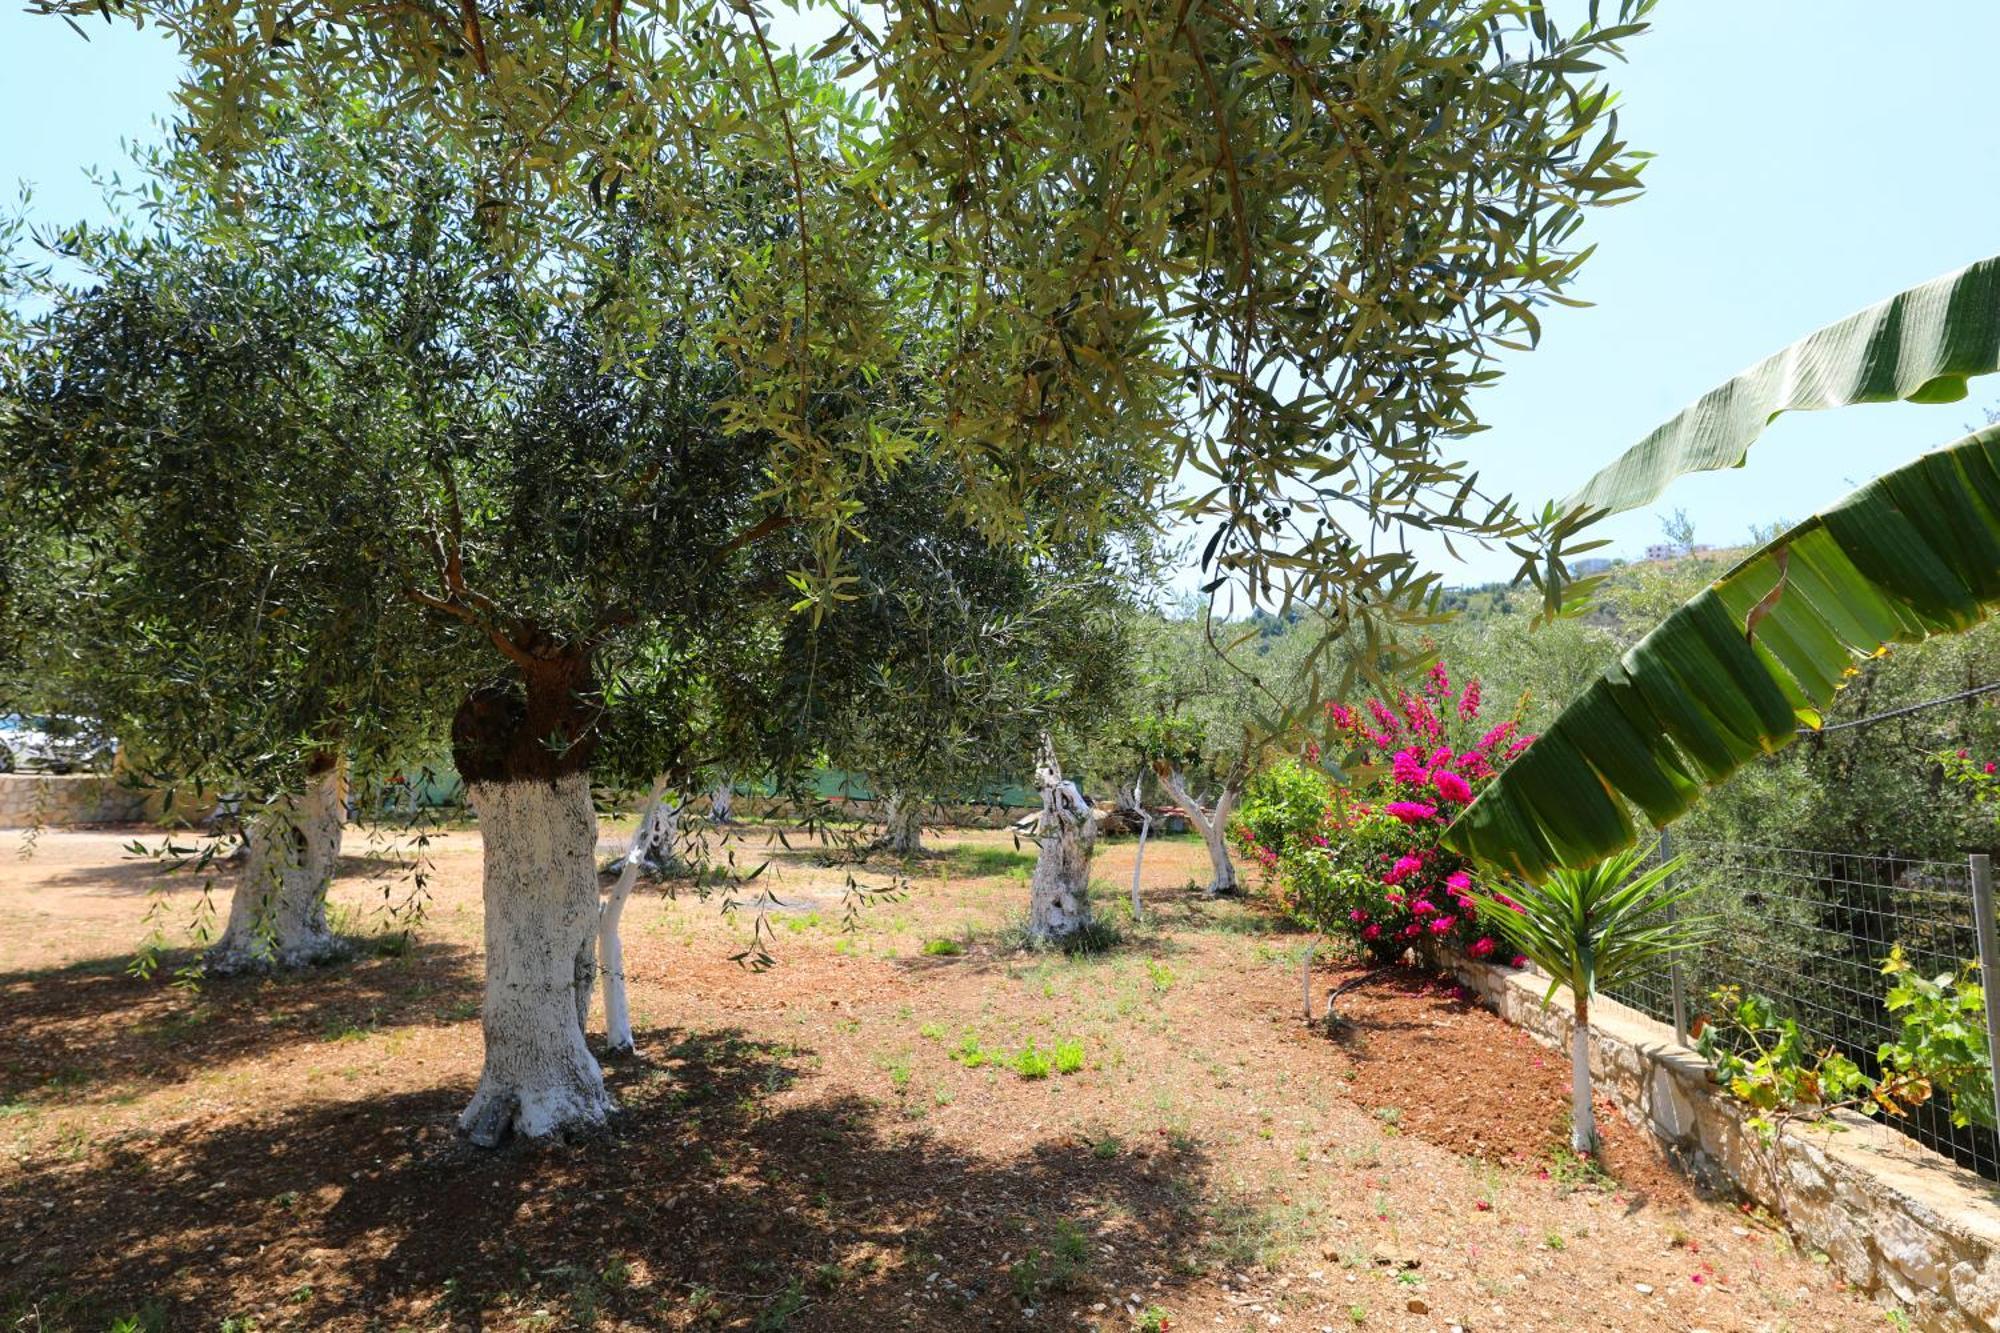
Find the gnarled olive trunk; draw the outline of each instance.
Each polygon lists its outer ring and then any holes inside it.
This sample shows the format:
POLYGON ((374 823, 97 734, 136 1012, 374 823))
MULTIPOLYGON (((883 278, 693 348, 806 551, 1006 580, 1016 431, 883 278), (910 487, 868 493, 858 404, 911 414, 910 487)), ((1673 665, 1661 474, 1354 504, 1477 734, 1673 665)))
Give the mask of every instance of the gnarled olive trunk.
POLYGON ((922 852, 922 802, 901 792, 892 791, 888 795, 884 809, 885 830, 879 845, 899 856, 917 855, 922 852))
POLYGON ((1143 806, 1144 770, 1142 766, 1125 802, 1125 808, 1121 813, 1138 824, 1138 831, 1131 887, 1131 911, 1135 922, 1142 922, 1144 918, 1141 891, 1144 855, 1153 817, 1143 806))
POLYGON ((1063 779, 1051 742, 1045 737, 1036 776, 1041 795, 1041 811, 1035 829, 1040 849, 1031 882, 1030 936, 1039 942, 1059 943, 1087 927, 1091 920, 1088 892, 1090 861, 1094 849, 1095 825, 1089 806, 1074 783, 1063 779))
POLYGON ((482 1013, 485 1054, 479 1085, 459 1122, 461 1132, 479 1146, 496 1146, 512 1134, 538 1138, 587 1132, 602 1126, 614 1107, 598 1064, 585 1043, 583 1025, 600 919, 595 858, 597 827, 588 774, 591 685, 588 658, 579 653, 555 650, 522 671, 526 684, 495 685, 476 692, 460 708, 453 725, 453 754, 481 823, 487 988, 482 1013))
POLYGON ((635 886, 641 867, 657 857, 670 862, 677 859, 675 851, 679 805, 666 803, 667 780, 657 780, 642 810, 626 855, 621 860, 618 877, 600 909, 597 928, 597 967, 603 978, 607 1052, 628 1055, 636 1052, 630 1021, 621 938, 622 912, 635 886))
POLYGON ((303 791, 254 814, 245 829, 247 853, 241 878, 233 894, 226 930, 204 959, 209 972, 225 975, 256 970, 302 967, 338 956, 342 945, 327 923, 326 897, 339 856, 344 818, 345 777, 339 762, 330 755, 314 766, 303 791))
POLYGON ((461 1130, 480 1146, 495 1146, 512 1133, 537 1138, 601 1126, 612 1107, 600 1068, 587 1047, 579 1014, 579 958, 588 959, 597 923, 598 896, 594 860, 596 825, 587 777, 569 773, 553 779, 471 783, 467 789, 484 837, 483 883, 486 990, 482 1016, 486 1055, 478 1088, 460 1119, 461 1130))
POLYGON ((1203 838, 1211 861, 1212 877, 1204 892, 1210 898, 1238 893, 1239 883, 1227 848, 1227 826, 1237 795, 1233 779, 1225 780, 1212 809, 1206 809, 1191 795, 1180 768, 1162 764, 1156 771, 1162 783, 1203 838))

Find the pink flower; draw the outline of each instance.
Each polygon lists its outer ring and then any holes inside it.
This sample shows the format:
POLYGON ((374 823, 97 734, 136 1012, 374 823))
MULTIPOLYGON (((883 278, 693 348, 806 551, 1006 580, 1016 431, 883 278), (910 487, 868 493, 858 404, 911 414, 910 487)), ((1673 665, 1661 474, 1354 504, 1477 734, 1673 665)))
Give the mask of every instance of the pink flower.
POLYGON ((1448 801, 1462 804, 1470 801, 1472 797, 1471 789, 1465 780, 1457 774, 1446 770, 1439 770, 1433 774, 1432 783, 1441 798, 1448 801))
POLYGON ((1465 686, 1463 695, 1458 706, 1459 717, 1463 720, 1470 721, 1478 718, 1481 707, 1481 681, 1477 678, 1472 678, 1465 686))
POLYGON ((1441 736, 1443 729, 1427 701, 1417 696, 1405 693, 1400 700, 1406 718, 1413 733, 1435 739, 1441 736))
POLYGON ((1961 748, 1956 751, 1956 757, 1962 760, 1969 758, 1969 752, 1966 748, 1961 748))
POLYGON ((1342 704, 1330 701, 1326 708, 1335 726, 1345 730, 1352 730, 1356 721, 1356 715, 1352 709, 1342 704))
POLYGON ((1496 947, 1496 943, 1490 936, 1482 936, 1469 946, 1468 951, 1473 958, 1483 958, 1493 953, 1496 947))
POLYGON ((1448 694, 1450 687, 1450 681, 1446 668, 1441 661, 1433 665, 1428 674, 1428 683, 1431 690, 1440 696, 1448 694))
POLYGON ((1420 917, 1436 913, 1438 909, 1430 902, 1426 900, 1419 900, 1411 906, 1412 913, 1420 917))
POLYGON ((1529 961, 1525 954, 1516 954, 1511 961, 1509 965, 1515 968, 1525 968, 1529 961))
POLYGON ((2000 770, 2000 766, 1993 762, 1988 762, 1983 767, 1983 773, 1990 775, 1995 774, 1997 770, 2000 770))
POLYGON ((1361 923, 1368 921, 1368 912, 1357 908, 1350 911, 1349 915, 1352 922, 1361 923))
POLYGON ((1413 746, 1397 752, 1392 759, 1392 778, 1395 782, 1412 785, 1424 785, 1428 776, 1419 750, 1413 746))
POLYGON ((1418 938, 1421 932, 1421 928, 1417 925, 1413 923, 1404 927, 1399 933, 1399 937, 1407 940, 1418 938))
POLYGON ((1436 807, 1425 803, 1406 801, 1388 803, 1384 808, 1388 814, 1406 824, 1415 824, 1431 820, 1436 814, 1436 807))
POLYGON ((1427 927, 1433 934, 1441 936, 1449 933, 1457 924, 1455 917, 1448 915, 1441 915, 1427 923, 1427 927))
POLYGON ((1377 924, 1370 924, 1363 929, 1361 936, 1364 940, 1371 941, 1379 939, 1382 933, 1382 927, 1377 924))
POLYGON ((1468 872, 1461 870, 1449 875, 1445 881, 1448 888, 1461 893, 1470 891, 1471 885, 1471 880, 1468 872))

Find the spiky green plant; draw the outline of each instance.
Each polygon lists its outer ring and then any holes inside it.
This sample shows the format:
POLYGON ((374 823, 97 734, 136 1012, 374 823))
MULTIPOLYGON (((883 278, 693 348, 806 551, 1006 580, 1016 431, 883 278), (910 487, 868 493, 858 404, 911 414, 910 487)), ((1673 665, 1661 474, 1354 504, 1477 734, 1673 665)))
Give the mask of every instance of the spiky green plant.
POLYGON ((1579 1152, 1594 1152, 1598 1139, 1591 1106, 1591 1078, 1588 1060, 1589 1002, 1598 991, 1649 970, 1671 954, 1699 945, 1706 927, 1703 919, 1678 917, 1673 909, 1688 893, 1671 885, 1679 858, 1648 867, 1653 848, 1640 846, 1582 868, 1559 867, 1540 885, 1519 881, 1504 895, 1479 896, 1480 917, 1552 979, 1542 1002, 1546 1008, 1562 986, 1570 987, 1574 1003, 1572 1043, 1572 1147, 1579 1152))

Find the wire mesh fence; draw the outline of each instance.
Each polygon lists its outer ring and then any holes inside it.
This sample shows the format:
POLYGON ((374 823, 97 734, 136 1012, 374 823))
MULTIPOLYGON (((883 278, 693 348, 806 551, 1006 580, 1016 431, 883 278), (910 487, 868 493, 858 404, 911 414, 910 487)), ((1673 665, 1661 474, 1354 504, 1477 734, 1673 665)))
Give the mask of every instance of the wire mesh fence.
MULTIPOLYGON (((1885 1003, 1888 981, 1880 968, 1897 945, 1912 965, 1926 975, 1954 971, 1979 957, 1970 865, 1965 861, 1933 861, 1674 838, 1670 852, 1683 857, 1682 882, 1693 894, 1680 910, 1713 918, 1705 946, 1607 993, 1663 1022, 1675 1023, 1676 986, 1689 1025, 1714 1009, 1713 992, 1728 984, 1768 998, 1780 1014, 1795 1020, 1816 1051, 1833 1048, 1853 1059, 1871 1076, 1880 1071, 1875 1052, 1901 1030, 1885 1003)), ((1935 1098, 1907 1118, 1887 1118, 1885 1123, 1989 1179, 2000 1180, 2000 1142, 1989 1128, 1952 1126, 1949 1105, 1935 1098)))

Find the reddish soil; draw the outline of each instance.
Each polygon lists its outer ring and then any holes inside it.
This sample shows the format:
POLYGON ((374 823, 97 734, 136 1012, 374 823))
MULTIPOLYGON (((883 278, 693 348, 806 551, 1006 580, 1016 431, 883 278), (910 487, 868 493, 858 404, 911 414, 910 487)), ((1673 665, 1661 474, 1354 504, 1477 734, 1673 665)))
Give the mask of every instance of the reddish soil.
MULTIPOLYGON (((869 908, 843 933, 838 904, 846 872, 755 842, 740 857, 773 856, 775 969, 753 974, 727 961, 750 940, 749 910, 729 919, 691 895, 635 901, 626 918, 639 1058, 608 1066, 624 1113, 609 1134, 572 1145, 475 1152, 451 1132, 480 1067, 478 837, 459 831, 438 844, 429 916, 413 947, 397 948, 376 914, 389 870, 357 859, 335 890, 359 956, 294 978, 175 985, 123 974, 155 900, 176 928, 200 896, 190 885, 155 899, 146 869, 119 850, 130 834, 48 833, 30 859, 0 862, 0 1327, 40 1330, 169 1329, 1129 1329, 1153 1306, 1177 1329, 1858 1329, 1882 1319, 1774 1233, 1695 1193, 1612 1113, 1604 1173, 1564 1160, 1564 1062, 1442 987, 1410 975, 1344 996, 1337 1037, 1298 1020, 1298 963, 1305 942, 1253 904, 1203 902, 1189 888, 1206 863, 1198 843, 1156 839, 1147 848, 1147 924, 1106 955, 1074 959, 1013 952, 1003 928, 1025 903, 1027 862, 1005 834, 969 833, 912 866, 908 897, 869 908), (1027 1044, 1080 1044, 1078 1071, 1026 1079, 1011 1066, 1027 1044)), ((1129 840, 1099 854, 1104 903, 1130 882, 1129 840)), ((1319 993, 1349 973, 1323 967, 1319 993)))
POLYGON ((1591 1169, 1629 1191, 1686 1206, 1697 1197, 1692 1184, 1661 1157, 1648 1135, 1624 1119, 1614 1103, 1599 1091, 1594 1107, 1602 1146, 1595 1162, 1573 1161, 1567 1151, 1571 1110, 1568 1060, 1476 1003, 1470 992, 1455 981, 1410 968, 1368 969, 1352 965, 1332 971, 1326 989, 1350 982, 1362 982, 1338 1000, 1332 1033, 1350 1059, 1339 1073, 1351 1098, 1408 1134, 1454 1151, 1549 1175, 1552 1161, 1558 1173, 1591 1169), (1455 1051, 1490 1051, 1486 1060, 1437 1059, 1440 1043, 1455 1051))

